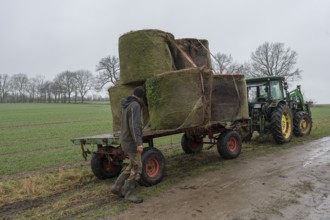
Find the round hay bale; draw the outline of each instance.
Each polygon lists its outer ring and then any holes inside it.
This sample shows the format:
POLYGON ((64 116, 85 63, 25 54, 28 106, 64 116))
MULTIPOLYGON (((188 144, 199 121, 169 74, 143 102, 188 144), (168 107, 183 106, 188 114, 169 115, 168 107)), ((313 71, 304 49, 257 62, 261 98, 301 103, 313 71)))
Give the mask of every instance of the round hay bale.
POLYGON ((175 68, 174 62, 171 54, 170 47, 171 41, 174 41, 174 35, 158 30, 148 29, 146 30, 132 31, 122 35, 119 39, 119 54, 120 62, 121 80, 123 84, 135 83, 143 81, 157 74, 174 70, 175 68))
POLYGON ((236 120, 245 119, 249 118, 248 110, 247 93, 246 81, 245 80, 244 75, 215 75, 213 78, 212 94, 211 121, 214 122, 232 122, 236 120))
MULTIPOLYGON (((178 47, 179 47, 189 56, 198 67, 206 66, 211 69, 211 60, 209 50, 209 44, 207 40, 201 39, 187 38, 183 38, 185 39, 180 39, 174 40, 178 47)), ((182 69, 189 68, 192 66, 191 65, 187 60, 181 53, 179 50, 176 54, 175 59, 175 64, 177 69, 182 69)))
MULTIPOLYGON (((120 132, 121 128, 121 118, 122 110, 121 101, 123 98, 127 98, 128 96, 132 95, 135 88, 136 87, 142 85, 124 85, 120 84, 109 88, 108 92, 109 92, 111 110, 112 112, 113 133, 117 133, 120 132)), ((149 117, 147 105, 143 109, 143 124, 146 125, 148 124, 149 117)))
POLYGON ((210 120, 210 107, 212 78, 212 72, 205 68, 192 68, 183 70, 170 72, 161 74, 147 80, 146 83, 146 92, 147 96, 150 121, 150 130, 182 129, 188 128, 192 128, 203 125, 210 120))

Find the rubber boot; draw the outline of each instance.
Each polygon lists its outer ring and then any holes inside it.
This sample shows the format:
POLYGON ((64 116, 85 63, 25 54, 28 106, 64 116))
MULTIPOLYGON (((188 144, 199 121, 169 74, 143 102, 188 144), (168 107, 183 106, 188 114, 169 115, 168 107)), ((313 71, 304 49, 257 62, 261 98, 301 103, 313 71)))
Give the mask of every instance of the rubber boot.
POLYGON ((121 173, 117 179, 116 178, 115 184, 111 187, 111 191, 112 193, 121 197, 124 197, 125 194, 120 193, 122 192, 122 188, 126 179, 129 177, 129 174, 127 174, 121 173))
POLYGON ((143 199, 136 196, 134 192, 136 187, 136 181, 134 180, 126 180, 124 185, 123 188, 122 193, 125 194, 125 200, 127 200, 134 203, 142 203, 143 201, 143 199))

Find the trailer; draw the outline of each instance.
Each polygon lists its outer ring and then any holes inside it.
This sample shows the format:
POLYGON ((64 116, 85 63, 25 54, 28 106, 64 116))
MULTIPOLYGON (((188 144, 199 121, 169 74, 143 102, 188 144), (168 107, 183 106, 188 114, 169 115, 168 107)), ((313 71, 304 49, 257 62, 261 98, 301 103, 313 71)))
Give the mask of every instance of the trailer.
MULTIPOLYGON (((165 169, 166 163, 165 158, 161 151, 154 146, 154 138, 163 137, 182 133, 181 146, 184 152, 188 154, 198 153, 202 150, 204 145, 208 145, 208 149, 216 145, 219 155, 225 159, 233 159, 238 157, 241 151, 242 145, 242 141, 240 136, 237 131, 242 127, 248 126, 248 120, 240 120, 233 123, 229 123, 225 125, 216 123, 210 125, 206 130, 205 128, 190 130, 180 130, 146 131, 143 134, 144 149, 142 153, 142 171, 140 184, 146 186, 151 186, 161 182, 165 174, 165 169)), ((86 161, 88 156, 91 153, 91 167, 92 171, 97 178, 101 180, 118 176, 124 166, 124 162, 128 157, 121 148, 119 134, 107 134, 85 137, 75 138, 71 140, 74 145, 81 145, 82 155, 86 161), (96 151, 91 151, 87 146, 96 146, 96 151)))

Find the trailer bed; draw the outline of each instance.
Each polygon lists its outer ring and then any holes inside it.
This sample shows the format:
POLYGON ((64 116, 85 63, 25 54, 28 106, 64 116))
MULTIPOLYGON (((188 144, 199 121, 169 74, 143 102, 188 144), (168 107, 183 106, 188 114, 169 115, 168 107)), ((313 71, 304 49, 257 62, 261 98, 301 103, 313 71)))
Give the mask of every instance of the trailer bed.
MULTIPOLYGON (((112 134, 103 134, 92 136, 82 137, 71 139, 71 142, 76 145, 101 145, 105 146, 114 145, 120 145, 120 133, 116 133, 112 134)), ((167 136, 175 134, 178 134, 184 132, 180 129, 181 130, 175 129, 177 130, 166 130, 148 131, 144 131, 143 134, 143 141, 147 143, 148 143, 154 138, 167 136)))

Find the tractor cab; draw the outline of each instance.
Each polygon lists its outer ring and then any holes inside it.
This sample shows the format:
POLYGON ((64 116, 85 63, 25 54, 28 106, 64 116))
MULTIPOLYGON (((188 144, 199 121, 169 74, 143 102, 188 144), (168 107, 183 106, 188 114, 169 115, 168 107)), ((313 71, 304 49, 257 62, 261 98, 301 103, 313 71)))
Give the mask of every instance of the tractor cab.
POLYGON ((271 105, 275 105, 274 107, 281 101, 285 99, 286 95, 287 94, 283 91, 287 89, 286 83, 284 83, 284 78, 282 77, 270 76, 272 77, 267 77, 249 78, 246 80, 247 84, 248 92, 248 101, 249 105, 262 104, 263 104, 267 103, 271 105))

